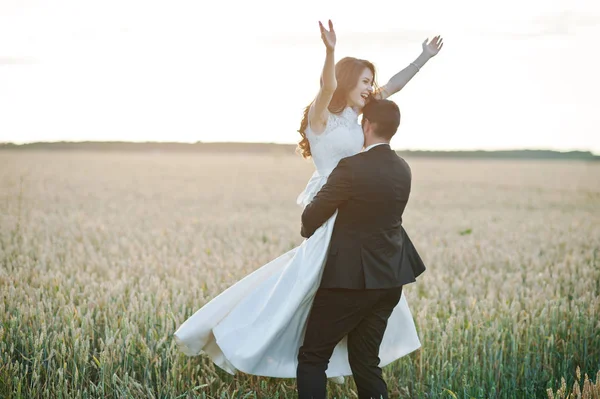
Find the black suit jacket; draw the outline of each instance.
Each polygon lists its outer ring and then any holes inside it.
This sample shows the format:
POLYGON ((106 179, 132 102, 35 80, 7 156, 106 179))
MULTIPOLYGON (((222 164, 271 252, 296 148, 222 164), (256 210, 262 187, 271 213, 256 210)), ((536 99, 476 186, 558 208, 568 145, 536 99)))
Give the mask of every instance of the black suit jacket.
POLYGON ((402 216, 410 195, 411 185, 411 172, 408 164, 393 151, 389 145, 383 144, 351 157, 342 159, 330 175, 327 182, 303 211, 301 235, 308 238, 338 210, 327 259, 321 282, 320 288, 377 289, 398 287, 413 282, 426 268, 402 225, 402 216))

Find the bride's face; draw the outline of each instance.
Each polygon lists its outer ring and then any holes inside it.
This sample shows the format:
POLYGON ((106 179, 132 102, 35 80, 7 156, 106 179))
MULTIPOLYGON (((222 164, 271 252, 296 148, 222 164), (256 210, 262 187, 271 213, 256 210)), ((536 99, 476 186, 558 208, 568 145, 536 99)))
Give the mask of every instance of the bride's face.
POLYGON ((347 99, 348 105, 354 108, 362 109, 366 103, 368 96, 372 95, 373 89, 373 74, 369 68, 365 68, 359 78, 355 88, 351 90, 349 94, 347 99))

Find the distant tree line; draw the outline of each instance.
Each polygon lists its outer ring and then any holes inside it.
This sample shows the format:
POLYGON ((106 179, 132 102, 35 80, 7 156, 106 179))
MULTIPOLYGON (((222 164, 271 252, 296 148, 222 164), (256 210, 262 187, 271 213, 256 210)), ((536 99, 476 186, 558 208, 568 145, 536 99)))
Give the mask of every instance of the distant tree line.
MULTIPOLYGON (((33 150, 88 151, 123 152, 135 151, 140 152, 202 152, 206 153, 225 152, 258 153, 285 153, 292 154, 296 152, 296 145, 290 144, 258 143, 206 143, 146 142, 40 142, 17 145, 12 143, 0 143, 0 151, 5 150, 22 151, 33 150)), ((482 151, 484 150, 447 151, 397 150, 398 155, 413 158, 417 157, 430 158, 477 159, 515 159, 530 160, 553 159, 600 161, 600 156, 595 155, 589 151, 573 151, 563 152, 548 150, 527 150, 482 151)))

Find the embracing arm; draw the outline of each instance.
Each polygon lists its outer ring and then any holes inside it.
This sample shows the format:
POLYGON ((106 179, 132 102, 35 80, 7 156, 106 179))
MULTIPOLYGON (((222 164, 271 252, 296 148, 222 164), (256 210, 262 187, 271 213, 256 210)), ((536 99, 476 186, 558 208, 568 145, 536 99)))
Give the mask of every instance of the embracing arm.
POLYGON ((301 235, 306 238, 312 236, 316 230, 332 216, 339 207, 350 198, 352 182, 352 172, 347 158, 341 160, 336 168, 333 170, 325 184, 310 203, 305 208, 302 215, 302 220, 301 235))
POLYGON ((329 22, 329 31, 327 31, 319 21, 321 36, 326 48, 326 56, 321 78, 321 86, 319 92, 310 107, 308 117, 311 130, 316 133, 321 133, 324 131, 329 115, 328 107, 330 102, 337 87, 337 83, 335 75, 335 52, 336 36, 331 19, 329 22))
POLYGON ((406 67, 396 74, 383 86, 379 90, 375 95, 376 98, 381 99, 385 99, 391 96, 401 90, 416 74, 425 64, 428 60, 435 56, 439 52, 443 46, 443 38, 442 40, 439 35, 434 37, 432 41, 428 43, 428 38, 422 44, 423 51, 417 58, 406 67))

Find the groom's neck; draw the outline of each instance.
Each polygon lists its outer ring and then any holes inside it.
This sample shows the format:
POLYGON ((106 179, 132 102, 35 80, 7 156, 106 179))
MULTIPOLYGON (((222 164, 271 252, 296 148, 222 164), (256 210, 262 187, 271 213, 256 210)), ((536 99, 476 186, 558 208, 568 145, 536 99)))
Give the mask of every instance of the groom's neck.
POLYGON ((366 148, 372 145, 377 144, 390 144, 390 140, 388 140, 381 138, 377 138, 376 137, 369 139, 365 140, 364 147, 366 148))

